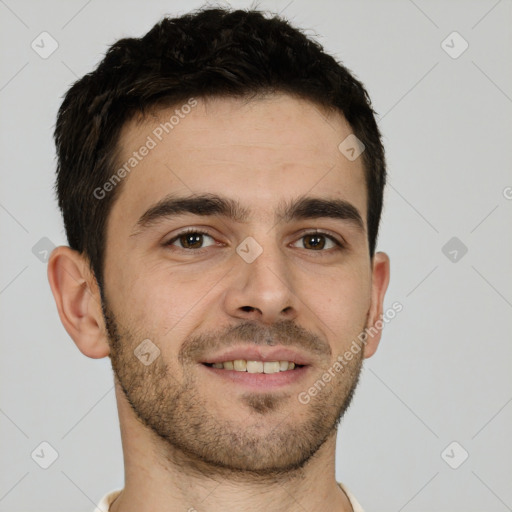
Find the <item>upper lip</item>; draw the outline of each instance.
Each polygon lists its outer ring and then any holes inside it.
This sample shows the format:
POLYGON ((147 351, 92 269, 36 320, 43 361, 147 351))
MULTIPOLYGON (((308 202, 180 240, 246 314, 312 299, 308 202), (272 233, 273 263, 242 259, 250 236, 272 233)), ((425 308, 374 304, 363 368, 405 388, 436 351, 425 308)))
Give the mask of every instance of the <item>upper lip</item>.
POLYGON ((307 365, 311 364, 310 358, 306 355, 293 349, 284 347, 275 347, 269 348, 258 346, 246 347, 236 347, 214 355, 205 358, 201 363, 218 363, 236 360, 247 360, 268 362, 273 361, 288 361, 300 365, 307 365))

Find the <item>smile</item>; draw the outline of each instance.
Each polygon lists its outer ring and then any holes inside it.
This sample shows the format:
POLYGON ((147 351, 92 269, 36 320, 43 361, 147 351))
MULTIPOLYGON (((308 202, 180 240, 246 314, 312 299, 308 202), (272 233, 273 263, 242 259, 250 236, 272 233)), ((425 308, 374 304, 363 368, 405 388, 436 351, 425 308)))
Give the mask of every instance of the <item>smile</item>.
POLYGON ((292 362, 284 361, 276 361, 234 360, 221 363, 204 363, 197 365, 205 370, 208 375, 232 386, 242 387, 254 391, 272 391, 290 386, 302 382, 301 389, 305 386, 303 379, 309 374, 311 366, 307 365, 298 365, 292 362), (238 369, 235 368, 235 362, 238 369))
POLYGON ((238 359, 240 360, 234 360, 215 363, 203 363, 207 366, 212 367, 217 369, 232 370, 239 372, 258 373, 270 374, 288 371, 297 368, 302 367, 302 365, 297 365, 293 362, 289 361, 263 361, 238 359))

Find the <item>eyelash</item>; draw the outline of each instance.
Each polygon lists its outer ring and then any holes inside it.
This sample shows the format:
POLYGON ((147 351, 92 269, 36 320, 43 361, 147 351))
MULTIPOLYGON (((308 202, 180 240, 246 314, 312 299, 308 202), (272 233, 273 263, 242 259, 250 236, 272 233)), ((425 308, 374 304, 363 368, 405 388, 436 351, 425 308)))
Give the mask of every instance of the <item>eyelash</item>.
MULTIPOLYGON (((205 231, 198 229, 190 228, 181 232, 174 236, 174 237, 164 244, 165 247, 170 246, 181 237, 187 234, 194 234, 205 235, 214 238, 211 234, 205 231)), ((333 242, 337 246, 333 249, 336 251, 342 250, 346 247, 333 236, 321 231, 312 231, 302 234, 298 239, 303 238, 307 236, 314 235, 321 235, 327 238, 333 242)), ((200 254, 209 248, 208 247, 200 249, 189 249, 177 247, 177 249, 190 252, 195 252, 200 254)), ((319 251, 310 250, 310 252, 329 252, 329 250, 317 250, 319 251)))

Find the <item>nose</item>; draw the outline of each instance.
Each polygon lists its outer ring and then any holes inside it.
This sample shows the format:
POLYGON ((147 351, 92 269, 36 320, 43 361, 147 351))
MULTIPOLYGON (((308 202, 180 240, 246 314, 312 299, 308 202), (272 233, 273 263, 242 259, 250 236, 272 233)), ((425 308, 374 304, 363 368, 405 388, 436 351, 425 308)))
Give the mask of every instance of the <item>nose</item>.
POLYGON ((230 316, 241 319, 257 321, 269 325, 279 321, 288 320, 294 320, 298 314, 300 301, 293 290, 294 283, 292 270, 286 261, 286 257, 279 247, 271 247, 270 243, 263 245, 263 252, 250 264, 237 254, 235 258, 235 267, 230 274, 229 286, 225 295, 225 308, 230 316))

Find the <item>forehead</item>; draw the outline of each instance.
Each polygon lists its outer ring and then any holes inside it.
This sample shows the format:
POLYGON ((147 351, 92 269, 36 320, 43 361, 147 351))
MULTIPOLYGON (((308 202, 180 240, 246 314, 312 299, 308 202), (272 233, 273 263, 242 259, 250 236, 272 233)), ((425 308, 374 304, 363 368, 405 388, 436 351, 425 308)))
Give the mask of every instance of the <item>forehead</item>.
POLYGON ((350 161, 339 150, 338 145, 352 133, 351 127, 340 113, 328 113, 311 102, 280 94, 248 101, 234 98, 190 99, 172 107, 158 110, 142 120, 131 120, 122 130, 119 143, 118 166, 128 169, 118 198, 111 214, 112 222, 136 221, 146 208, 171 193, 196 194, 208 192, 231 196, 243 204, 260 219, 275 215, 270 206, 310 192, 316 196, 329 196, 351 201, 365 219, 366 190, 362 158, 350 161))

